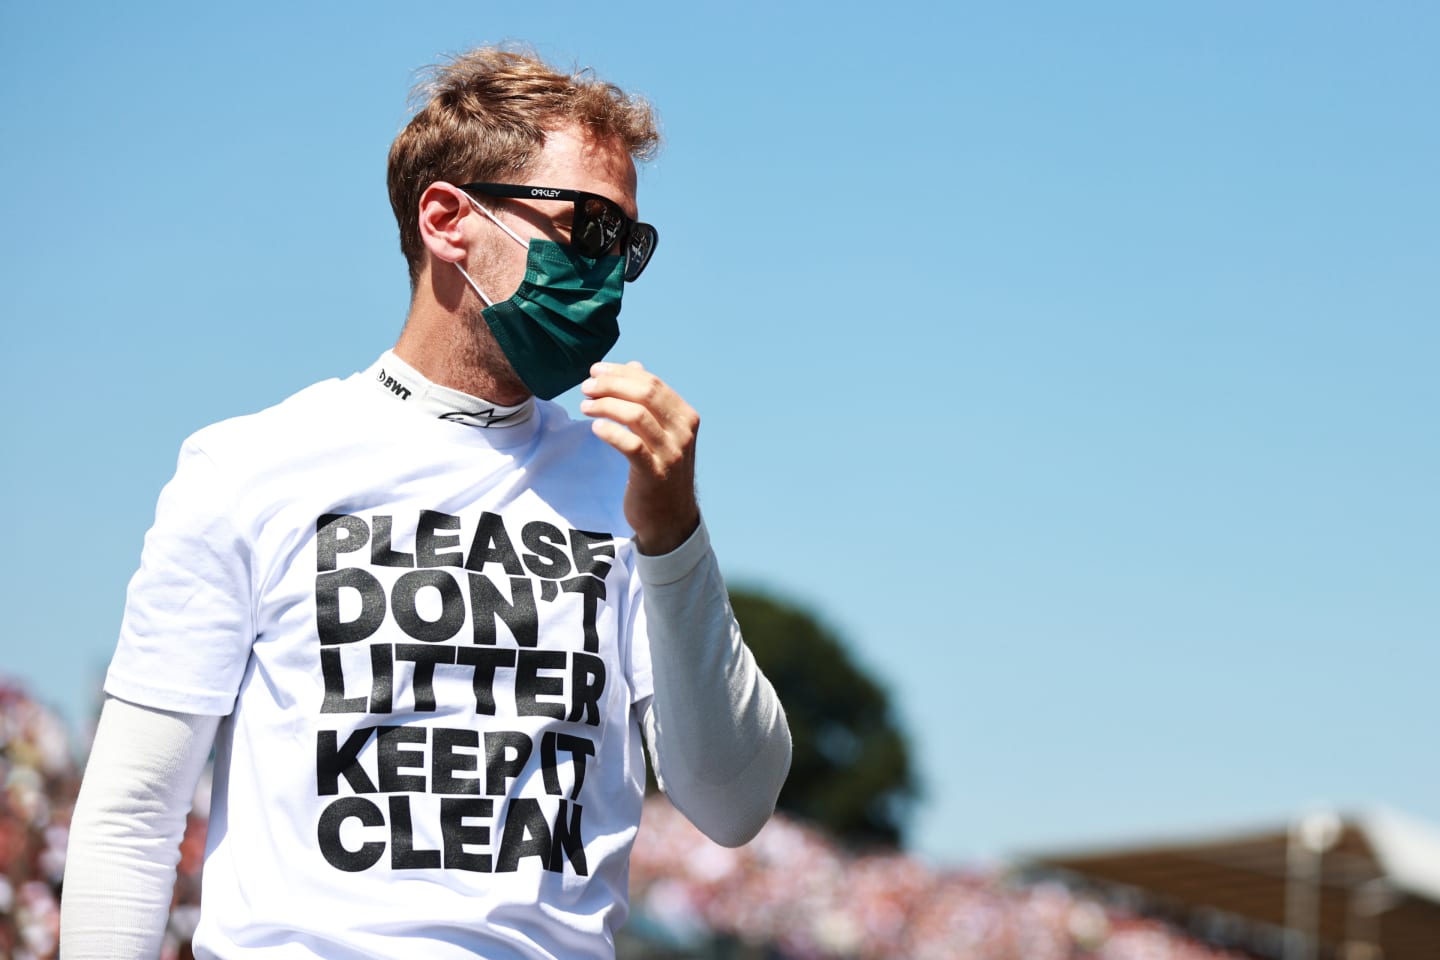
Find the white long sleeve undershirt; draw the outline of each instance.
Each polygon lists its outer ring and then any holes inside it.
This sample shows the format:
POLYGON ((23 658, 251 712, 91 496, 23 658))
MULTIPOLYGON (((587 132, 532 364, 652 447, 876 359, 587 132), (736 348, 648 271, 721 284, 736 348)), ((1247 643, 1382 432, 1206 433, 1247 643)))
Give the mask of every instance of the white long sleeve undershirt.
POLYGON ((171 900, 180 845, 195 789, 208 757, 221 717, 179 714, 139 706, 111 697, 103 706, 71 824, 61 905, 61 954, 68 958, 153 958, 159 955, 171 900))
MULTIPOLYGON (((744 645, 703 522, 690 539, 668 555, 638 558, 637 569, 643 586, 655 692, 637 706, 660 782, 673 803, 703 832, 718 843, 735 847, 754 837, 771 814, 791 761, 791 737, 778 697, 744 645)), ((194 790, 212 746, 220 717, 167 713, 111 697, 105 702, 72 822, 62 905, 61 951, 68 960, 156 957, 163 937, 184 828, 194 790)))
POLYGON ((655 694, 642 716, 660 784, 677 808, 711 839, 725 846, 740 846, 755 836, 772 813, 790 766, 791 740, 783 709, 769 681, 758 668, 730 608, 727 591, 703 521, 691 537, 673 552, 659 556, 638 555, 637 567, 644 590, 655 694))

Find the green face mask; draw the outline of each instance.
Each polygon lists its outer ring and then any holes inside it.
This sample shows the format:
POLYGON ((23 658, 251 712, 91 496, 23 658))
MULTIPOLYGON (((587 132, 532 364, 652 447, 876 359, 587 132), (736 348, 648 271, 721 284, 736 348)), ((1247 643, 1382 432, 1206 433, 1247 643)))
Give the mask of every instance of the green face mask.
POLYGON ((596 258, 581 255, 571 246, 536 238, 527 242, 472 199, 474 207, 518 243, 528 247, 526 274, 516 293, 498 304, 485 295, 460 263, 453 264, 486 306, 482 315, 516 374, 537 397, 549 400, 579 383, 588 375, 591 365, 604 357, 619 337, 618 319, 623 291, 625 257, 609 255, 596 258))
POLYGON ((541 399, 551 399, 586 379, 591 365, 604 357, 619 338, 618 320, 623 290, 623 256, 584 257, 567 245, 534 238, 529 242, 525 277, 512 298, 489 306, 481 313, 513 368, 528 388, 541 399))

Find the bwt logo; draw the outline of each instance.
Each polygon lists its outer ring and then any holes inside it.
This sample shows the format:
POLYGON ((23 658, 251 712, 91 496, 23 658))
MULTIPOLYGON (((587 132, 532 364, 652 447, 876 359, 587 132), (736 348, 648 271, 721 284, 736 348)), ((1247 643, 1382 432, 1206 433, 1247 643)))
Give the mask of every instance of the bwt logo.
POLYGON ((387 375, 382 368, 378 374, 378 381, 385 387, 391 390, 394 394, 402 399, 409 399, 411 394, 411 390, 393 377, 387 375))
POLYGON ((531 192, 532 197, 543 197, 553 199, 558 197, 561 192, 559 189, 533 188, 531 192))

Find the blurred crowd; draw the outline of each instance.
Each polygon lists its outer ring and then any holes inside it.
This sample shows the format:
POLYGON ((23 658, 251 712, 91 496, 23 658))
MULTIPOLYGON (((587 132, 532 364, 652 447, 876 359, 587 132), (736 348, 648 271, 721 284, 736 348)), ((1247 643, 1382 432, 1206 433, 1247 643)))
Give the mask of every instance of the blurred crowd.
MULTIPOLYGON (((58 955, 59 929, 59 904, 70 821, 80 786, 81 764, 69 734, 57 715, 29 697, 20 685, 0 676, 0 858, 0 957, 15 960, 48 960, 58 955)), ((196 812, 188 818, 169 923, 160 960, 190 960, 189 942, 199 913, 199 872, 203 857, 208 801, 208 776, 197 793, 196 812)))
POLYGON ((65 730, 57 716, 29 698, 18 686, 0 677, 0 839, 0 956, 24 960, 54 957, 58 947, 59 917, 58 893, 62 879, 70 818, 80 781, 80 771, 65 730))
POLYGON ((1233 960, 1235 956, 1200 945, 1157 923, 1127 915, 1054 884, 1024 884, 1001 873, 936 870, 901 852, 849 854, 820 831, 777 814, 754 841, 742 848, 726 849, 708 841, 660 796, 648 800, 633 858, 631 884, 635 923, 654 929, 680 947, 698 944, 718 934, 767 947, 764 955, 796 960, 1214 960, 1233 960))
MULTIPOLYGON (((632 863, 632 918, 621 955, 707 956, 717 940, 749 946, 752 955, 794 960, 1220 960, 1231 956, 1202 946, 1155 923, 1124 915, 1057 885, 1017 883, 1001 873, 934 869, 901 852, 850 854, 820 831, 779 815, 745 848, 725 849, 707 840, 661 797, 648 800, 632 863), (641 944, 665 944, 666 951, 640 950, 641 944)), ((69 824, 79 786, 80 767, 62 723, 16 685, 0 680, 0 953, 15 960, 44 960, 57 956, 60 894, 69 824)), ((199 870, 203 854, 208 783, 202 783, 183 844, 172 913, 161 960, 187 960, 199 905, 199 870)))

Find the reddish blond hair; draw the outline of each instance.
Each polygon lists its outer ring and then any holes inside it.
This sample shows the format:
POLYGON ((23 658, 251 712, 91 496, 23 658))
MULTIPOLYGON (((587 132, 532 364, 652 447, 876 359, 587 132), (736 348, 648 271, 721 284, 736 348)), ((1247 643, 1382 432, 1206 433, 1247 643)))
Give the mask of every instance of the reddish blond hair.
POLYGON ((390 201, 399 226, 401 250, 407 260, 412 287, 416 284, 424 258, 418 223, 419 201, 425 189, 439 180, 455 184, 475 181, 514 182, 521 180, 543 145, 547 131, 574 122, 586 128, 594 139, 617 141, 637 162, 652 158, 661 140, 650 104, 594 77, 589 69, 567 74, 554 70, 531 52, 488 47, 461 54, 430 68, 411 96, 421 105, 393 143, 389 153, 387 179, 390 201))

